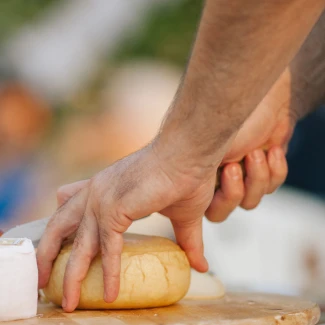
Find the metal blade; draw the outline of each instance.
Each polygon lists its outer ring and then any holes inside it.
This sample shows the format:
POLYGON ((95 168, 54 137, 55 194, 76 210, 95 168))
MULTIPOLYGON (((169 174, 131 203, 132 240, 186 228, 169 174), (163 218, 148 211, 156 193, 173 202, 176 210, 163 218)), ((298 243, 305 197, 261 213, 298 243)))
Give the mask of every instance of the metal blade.
POLYGON ((45 218, 34 221, 20 225, 17 226, 5 232, 2 236, 2 238, 28 238, 32 241, 35 248, 37 247, 42 236, 44 232, 50 218, 51 217, 46 217, 48 218, 45 218))

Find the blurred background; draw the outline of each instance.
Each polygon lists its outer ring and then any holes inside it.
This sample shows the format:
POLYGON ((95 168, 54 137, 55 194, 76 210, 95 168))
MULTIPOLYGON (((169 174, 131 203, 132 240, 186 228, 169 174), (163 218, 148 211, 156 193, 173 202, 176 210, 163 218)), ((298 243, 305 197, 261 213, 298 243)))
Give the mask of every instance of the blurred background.
MULTIPOLYGON (((109 164, 146 144, 154 135, 167 108, 172 100, 188 57, 201 12, 202 0, 134 0, 130 1, 110 0, 32 0, 0 1, 0 228, 5 229, 14 225, 51 215, 56 209, 56 190, 61 185, 89 177, 109 164)), ((206 253, 212 269, 229 288, 242 288, 291 294, 304 294, 325 303, 325 248, 323 242, 325 231, 325 152, 323 144, 325 137, 325 110, 321 108, 299 123, 288 151, 289 173, 286 185, 273 195, 266 197, 258 208, 249 212, 237 209, 228 221, 220 225, 204 224, 206 253)), ((160 218, 155 225, 165 221, 160 218)))

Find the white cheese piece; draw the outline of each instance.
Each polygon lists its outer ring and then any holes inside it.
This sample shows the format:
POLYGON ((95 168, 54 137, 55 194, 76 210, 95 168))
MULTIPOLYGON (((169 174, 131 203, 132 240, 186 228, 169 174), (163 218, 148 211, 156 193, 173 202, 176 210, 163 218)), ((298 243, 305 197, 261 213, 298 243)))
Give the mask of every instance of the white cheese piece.
POLYGON ((35 250, 31 240, 26 238, 0 238, 0 321, 5 321, 30 318, 36 316, 37 311, 38 289, 38 273, 35 250))
POLYGON ((184 299, 218 299, 222 298, 225 294, 225 289, 222 283, 219 278, 209 273, 200 273, 193 269, 191 269, 191 281, 189 289, 184 299))

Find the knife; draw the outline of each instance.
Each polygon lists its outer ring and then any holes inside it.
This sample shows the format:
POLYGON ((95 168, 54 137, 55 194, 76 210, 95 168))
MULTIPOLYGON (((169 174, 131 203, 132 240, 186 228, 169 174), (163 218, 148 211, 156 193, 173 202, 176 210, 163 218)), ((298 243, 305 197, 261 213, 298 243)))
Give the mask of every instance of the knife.
MULTIPOLYGON (((0 233, 0 237, 5 238, 29 238, 32 242, 35 248, 37 248, 41 238, 43 234, 50 219, 50 217, 46 217, 38 220, 22 224, 14 227, 5 232, 1 235, 1 230, 0 233)), ((220 179, 222 171, 224 167, 222 166, 217 169, 216 180, 215 191, 219 190, 220 184, 220 179)), ((244 178, 245 174, 244 162, 243 159, 240 163, 244 178)), ((146 216, 142 218, 149 217, 146 216)))
POLYGON ((15 227, 10 229, 2 234, 0 237, 7 238, 29 238, 32 242, 35 248, 37 247, 49 221, 50 217, 46 217, 38 220, 19 225, 15 227))

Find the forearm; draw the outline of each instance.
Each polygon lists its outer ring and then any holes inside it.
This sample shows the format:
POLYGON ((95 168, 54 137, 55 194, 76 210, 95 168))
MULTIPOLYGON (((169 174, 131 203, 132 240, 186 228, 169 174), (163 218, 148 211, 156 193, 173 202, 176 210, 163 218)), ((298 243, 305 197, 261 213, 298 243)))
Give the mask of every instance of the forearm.
POLYGON ((293 116, 297 119, 303 118, 306 115, 314 110, 320 105, 325 103, 325 10, 305 42, 297 55, 291 63, 288 72, 290 76, 290 98, 289 103, 293 116))
POLYGON ((263 99, 264 105, 267 105, 267 109, 275 111, 279 109, 289 113, 294 126, 298 120, 319 107, 320 105, 325 103, 325 10, 322 15, 314 27, 297 54, 286 69, 283 72, 263 99))
POLYGON ((202 161, 206 156, 208 165, 219 163, 220 152, 229 142, 249 115, 256 107, 279 76, 295 55, 324 9, 325 0, 294 0, 288 1, 272 0, 268 1, 252 0, 243 1, 239 0, 207 0, 199 28, 197 37, 185 76, 174 102, 170 109, 162 126, 160 135, 163 145, 170 145, 171 141, 178 143, 177 154, 182 156, 184 160, 196 156, 202 161), (296 20, 303 13, 304 20, 296 20))

